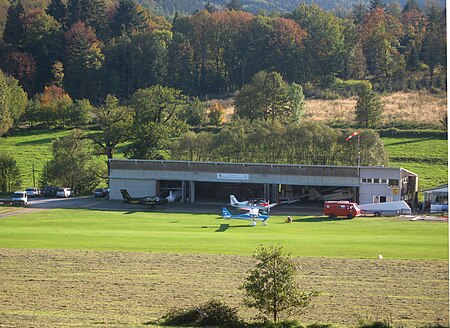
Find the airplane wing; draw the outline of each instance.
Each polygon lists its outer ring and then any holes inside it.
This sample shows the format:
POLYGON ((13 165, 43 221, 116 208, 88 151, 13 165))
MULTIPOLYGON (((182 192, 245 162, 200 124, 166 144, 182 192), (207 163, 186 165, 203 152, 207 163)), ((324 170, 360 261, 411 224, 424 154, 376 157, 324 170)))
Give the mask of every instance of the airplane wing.
POLYGON ((270 216, 261 214, 259 213, 259 209, 255 208, 253 208, 249 211, 248 212, 243 214, 233 215, 224 207, 222 210, 222 214, 223 218, 227 220, 232 219, 237 219, 251 221, 262 221, 263 223, 270 218, 270 216))

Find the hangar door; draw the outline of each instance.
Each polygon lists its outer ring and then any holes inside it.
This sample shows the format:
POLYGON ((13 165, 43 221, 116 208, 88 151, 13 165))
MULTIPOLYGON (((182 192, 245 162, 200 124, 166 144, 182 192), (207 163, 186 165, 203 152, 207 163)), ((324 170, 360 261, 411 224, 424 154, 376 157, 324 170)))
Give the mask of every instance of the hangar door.
POLYGON ((240 200, 246 200, 250 198, 264 198, 264 184, 235 183, 204 182, 195 182, 195 196, 196 202, 212 202, 229 203, 229 195, 234 195, 240 200))

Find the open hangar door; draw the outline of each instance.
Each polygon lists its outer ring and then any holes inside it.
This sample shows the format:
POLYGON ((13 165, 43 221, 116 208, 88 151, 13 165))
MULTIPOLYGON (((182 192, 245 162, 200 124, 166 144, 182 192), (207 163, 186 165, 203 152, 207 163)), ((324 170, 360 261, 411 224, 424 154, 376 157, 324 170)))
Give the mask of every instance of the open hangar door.
POLYGON ((355 187, 317 186, 283 185, 279 186, 279 201, 286 201, 287 202, 297 200, 296 204, 313 203, 317 203, 325 201, 337 201, 339 200, 358 201, 358 188, 355 187))
POLYGON ((233 183, 204 182, 195 182, 195 202, 206 202, 227 204, 230 200, 230 195, 235 195, 238 200, 247 200, 251 198, 264 198, 264 184, 233 183))

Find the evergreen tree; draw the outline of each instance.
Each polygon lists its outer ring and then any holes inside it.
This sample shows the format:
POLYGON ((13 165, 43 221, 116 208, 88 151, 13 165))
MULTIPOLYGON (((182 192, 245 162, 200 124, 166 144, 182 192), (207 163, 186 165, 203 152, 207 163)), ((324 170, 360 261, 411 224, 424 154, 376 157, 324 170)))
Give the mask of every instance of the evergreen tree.
POLYGON ((139 11, 137 3, 133 0, 120 0, 115 14, 111 26, 111 30, 114 36, 118 36, 125 33, 128 34, 132 33, 134 31, 139 31, 145 28, 145 23, 146 19, 142 11, 139 11))
POLYGON ((403 14, 404 13, 411 11, 420 11, 419 4, 418 6, 417 0, 408 0, 404 6, 402 10, 403 14))
POLYGON ((427 13, 428 23, 425 34, 423 44, 423 61, 429 66, 430 82, 430 87, 433 87, 434 71, 437 66, 444 65, 446 64, 446 37, 445 16, 437 6, 431 6, 427 13))
POLYGON ((51 1, 46 10, 46 13, 53 17, 56 21, 60 23, 60 25, 64 27, 65 25, 66 18, 67 12, 66 5, 60 0, 51 0, 51 1))
POLYGON ((68 26, 72 26, 74 24, 79 21, 83 22, 94 29, 97 36, 102 40, 106 40, 108 33, 108 28, 106 12, 106 7, 105 0, 69 0, 67 7, 67 22, 68 26))
POLYGON ((372 90, 372 87, 370 83, 362 84, 358 92, 358 96, 356 108, 356 119, 359 126, 366 128, 373 128, 379 126, 382 118, 382 114, 384 107, 378 94, 372 90))
POLYGON ((370 3, 369 7, 371 11, 375 9, 381 9, 386 10, 387 6, 385 1, 383 0, 371 0, 370 3))
POLYGON ((23 16, 25 12, 22 2, 18 0, 18 3, 9 7, 7 13, 7 18, 3 35, 3 40, 8 43, 18 46, 22 44, 24 37, 24 28, 22 20, 23 16))
POLYGON ((242 11, 243 7, 239 0, 230 0, 226 5, 226 7, 228 10, 241 11, 242 11))

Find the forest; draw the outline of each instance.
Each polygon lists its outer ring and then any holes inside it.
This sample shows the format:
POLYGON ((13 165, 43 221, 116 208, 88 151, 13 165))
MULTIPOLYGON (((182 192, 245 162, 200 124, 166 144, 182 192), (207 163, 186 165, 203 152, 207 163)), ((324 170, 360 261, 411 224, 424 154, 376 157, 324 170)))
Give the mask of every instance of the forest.
MULTIPOLYGON (((199 11, 192 15, 176 15, 171 22, 146 10, 132 0, 124 0, 108 4, 103 0, 69 0, 67 5, 59 0, 52 0, 46 8, 25 7, 22 2, 12 3, 5 18, 3 36, 0 46, 1 68, 5 73, 17 79, 30 98, 45 91, 45 87, 56 86, 64 89, 72 99, 87 99, 97 104, 110 93, 123 100, 128 99, 138 89, 158 84, 176 88, 191 96, 205 96, 238 91, 259 71, 277 71, 286 81, 325 87, 337 79, 370 79, 378 81, 401 79, 405 83, 418 78, 416 72, 424 65, 428 67, 430 85, 434 85, 436 68, 446 66, 446 41, 445 10, 433 5, 422 11, 414 0, 408 1, 400 13, 391 13, 382 0, 374 1, 366 8, 356 7, 348 18, 340 18, 316 5, 301 4, 293 12, 274 16, 256 15, 232 8, 219 11, 209 8, 199 11)), ((445 83, 438 79, 436 87, 445 88, 445 83)))
MULTIPOLYGON (((311 164, 350 164, 354 161, 342 152, 342 131, 332 131, 325 126, 301 125, 305 97, 358 96, 356 126, 367 129, 379 128, 382 109, 379 94, 383 92, 424 90, 433 93, 446 91, 446 32, 445 11, 437 3, 421 7, 416 0, 409 0, 397 10, 380 0, 373 0, 366 6, 353 6, 344 18, 313 4, 301 4, 289 12, 268 15, 263 13, 254 14, 245 10, 244 2, 230 1, 220 8, 209 3, 192 14, 174 14, 173 19, 158 15, 132 0, 107 1, 103 0, 53 0, 42 6, 20 1, 11 3, 2 17, 3 34, 0 45, 0 136, 20 127, 77 128, 85 131, 74 133, 72 148, 85 147, 75 140, 89 139, 98 147, 97 151, 112 159, 118 145, 125 143, 123 153, 130 158, 159 158, 213 160, 290 162, 306 161, 311 164), (288 153, 297 146, 278 154, 262 153, 264 146, 257 139, 263 135, 273 141, 275 149, 293 130, 296 134, 292 141, 304 145, 306 151, 302 154, 288 153), (229 127, 223 130, 224 109, 220 103, 206 104, 204 100, 234 96, 235 112, 229 127), (229 139, 233 138, 232 144, 246 144, 255 154, 249 158, 236 153, 224 141, 229 139), (315 141, 305 146, 314 130, 324 135, 324 141, 315 141), (203 148, 203 155, 189 153, 188 142, 203 148), (192 136, 185 132, 205 130, 204 134, 192 136), (331 154, 329 158, 320 157, 322 153, 331 154), (255 126, 260 128, 253 136, 255 126)), ((384 165, 386 156, 370 148, 381 147, 377 135, 367 131, 367 164, 384 165)))

